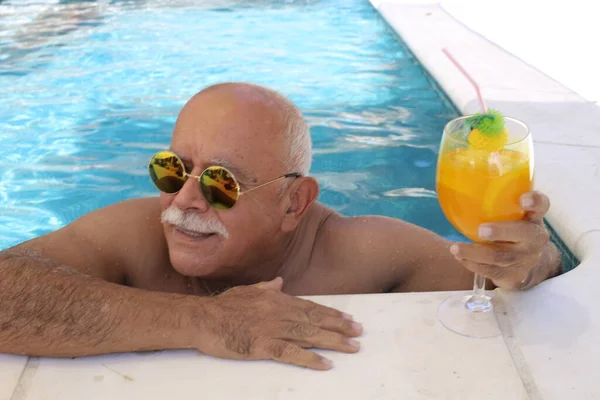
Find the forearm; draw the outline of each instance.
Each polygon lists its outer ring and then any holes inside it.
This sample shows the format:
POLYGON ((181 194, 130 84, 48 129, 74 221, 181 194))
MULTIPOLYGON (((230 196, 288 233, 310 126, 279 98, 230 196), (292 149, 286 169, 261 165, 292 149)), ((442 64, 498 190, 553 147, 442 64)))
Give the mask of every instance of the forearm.
MULTIPOLYGON (((70 357, 109 353, 191 347, 191 336, 190 300, 189 296, 149 292, 106 282, 62 267, 58 267, 31 257, 0 258, 0 352, 38 356, 70 357)), ((197 308, 202 308, 201 299, 197 299, 197 308)))

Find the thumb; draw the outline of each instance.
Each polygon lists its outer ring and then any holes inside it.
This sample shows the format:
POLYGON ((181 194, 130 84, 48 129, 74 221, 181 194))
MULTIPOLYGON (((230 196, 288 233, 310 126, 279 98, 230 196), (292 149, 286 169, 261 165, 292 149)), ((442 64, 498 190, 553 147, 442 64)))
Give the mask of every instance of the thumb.
POLYGON ((261 282, 254 285, 253 286, 260 289, 271 290, 281 291, 283 284, 283 279, 280 277, 276 277, 276 278, 270 281, 266 282, 261 282))

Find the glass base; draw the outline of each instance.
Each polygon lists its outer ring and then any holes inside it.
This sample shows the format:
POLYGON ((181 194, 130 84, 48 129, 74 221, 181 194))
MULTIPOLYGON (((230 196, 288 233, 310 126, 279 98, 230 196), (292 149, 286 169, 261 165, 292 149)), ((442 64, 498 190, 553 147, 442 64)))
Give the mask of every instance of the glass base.
POLYGON ((473 295, 460 293, 452 296, 441 303, 438 309, 438 318, 443 325, 449 330, 464 336, 475 338, 487 338, 500 336, 501 332, 498 325, 494 311, 493 304, 493 299, 485 304, 480 304, 469 301, 473 295))

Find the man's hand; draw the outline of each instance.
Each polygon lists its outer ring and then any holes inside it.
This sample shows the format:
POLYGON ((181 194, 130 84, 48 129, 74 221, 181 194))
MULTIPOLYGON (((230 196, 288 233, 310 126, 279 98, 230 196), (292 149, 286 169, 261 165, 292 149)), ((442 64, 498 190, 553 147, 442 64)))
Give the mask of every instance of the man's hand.
POLYGON ((319 370, 331 369, 331 361, 307 349, 316 348, 335 350, 353 354, 359 350, 359 343, 351 338, 362 334, 362 325, 352 321, 351 317, 339 311, 309 301, 284 294, 281 290, 283 281, 280 277, 272 281, 250 286, 235 287, 217 296, 208 299, 205 315, 200 316, 196 323, 203 326, 205 334, 197 338, 194 346, 203 353, 222 358, 250 360, 269 359, 319 370))
POLYGON ((490 279, 498 287, 509 289, 524 289, 532 286, 556 274, 560 261, 560 255, 555 247, 549 241, 549 234, 543 224, 543 219, 550 206, 548 197, 536 191, 524 194, 521 198, 521 206, 526 213, 524 219, 519 221, 510 221, 482 224, 479 229, 479 237, 489 243, 483 244, 473 244, 455 243, 450 248, 451 253, 469 270, 490 279))

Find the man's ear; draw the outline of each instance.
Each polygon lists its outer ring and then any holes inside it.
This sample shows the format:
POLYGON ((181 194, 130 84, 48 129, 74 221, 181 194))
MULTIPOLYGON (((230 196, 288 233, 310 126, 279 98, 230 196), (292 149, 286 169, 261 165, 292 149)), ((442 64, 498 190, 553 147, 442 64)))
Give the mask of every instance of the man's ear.
POLYGON ((285 195, 288 197, 286 202, 287 206, 284 217, 282 221, 281 230, 284 232, 289 232, 294 230, 298 225, 306 213, 317 198, 319 194, 319 187, 317 181, 311 177, 303 177, 301 178, 297 178, 297 182, 293 183, 290 189, 290 193, 285 195))

